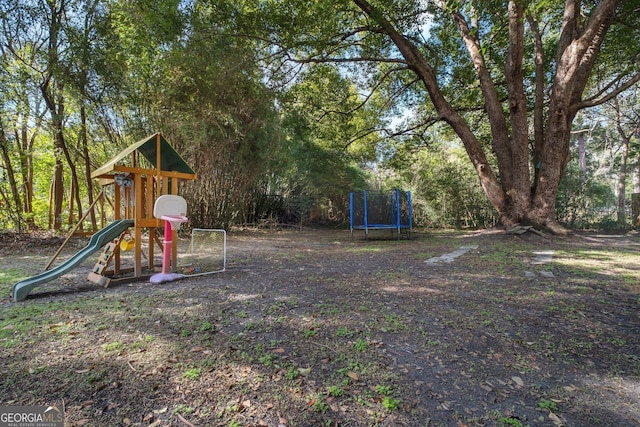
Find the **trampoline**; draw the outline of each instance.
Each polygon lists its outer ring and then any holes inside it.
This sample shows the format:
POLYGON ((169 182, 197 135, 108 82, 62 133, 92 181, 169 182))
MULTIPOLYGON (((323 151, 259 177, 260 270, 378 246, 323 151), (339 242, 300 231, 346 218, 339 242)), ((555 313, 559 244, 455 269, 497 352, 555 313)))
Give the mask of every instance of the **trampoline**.
POLYGON ((412 227, 412 209, 411 192, 395 189, 391 191, 370 191, 354 192, 350 193, 350 226, 352 238, 355 230, 364 230, 366 239, 368 239, 370 230, 390 229, 392 233, 397 232, 398 240, 404 231, 409 239, 412 227))

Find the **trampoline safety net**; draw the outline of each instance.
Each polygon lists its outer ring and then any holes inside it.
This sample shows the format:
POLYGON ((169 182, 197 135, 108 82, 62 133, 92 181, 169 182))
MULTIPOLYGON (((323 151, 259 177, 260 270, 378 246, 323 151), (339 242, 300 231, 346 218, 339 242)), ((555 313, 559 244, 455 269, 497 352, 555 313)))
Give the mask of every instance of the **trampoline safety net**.
POLYGON ((354 230, 363 229, 367 238, 369 230, 376 229, 388 229, 397 231, 399 239, 401 232, 405 231, 410 235, 412 224, 412 210, 411 195, 410 191, 403 191, 396 189, 391 191, 372 191, 352 192, 350 195, 350 226, 352 235, 354 230))

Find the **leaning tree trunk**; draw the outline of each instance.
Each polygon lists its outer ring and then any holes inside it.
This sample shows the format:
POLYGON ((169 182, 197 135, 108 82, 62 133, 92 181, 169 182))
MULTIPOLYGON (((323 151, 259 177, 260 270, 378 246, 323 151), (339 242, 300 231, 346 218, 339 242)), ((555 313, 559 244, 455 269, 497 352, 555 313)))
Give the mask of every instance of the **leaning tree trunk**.
MULTIPOLYGON (((80 111, 81 113, 81 133, 80 137, 85 173, 86 187, 87 185, 88 202, 89 206, 92 206, 94 201, 93 188, 93 182, 91 178, 91 165, 87 132, 86 117, 86 110, 85 101, 83 98, 80 111)), ((95 210, 93 208, 90 213, 90 217, 92 226, 92 231, 97 231, 97 222, 95 210)), ((79 218, 83 217, 79 210, 79 218)))
MULTIPOLYGON (((33 214, 34 180, 34 173, 33 150, 34 145, 38 132, 34 131, 30 137, 27 131, 27 126, 23 124, 19 137, 16 131, 17 147, 20 153, 20 162, 22 177, 24 197, 22 211, 26 214, 27 220, 27 225, 28 229, 36 229, 35 218, 33 214)), ((42 121, 42 113, 36 116, 37 129, 42 121)))
POLYGON ((62 208, 64 201, 64 172, 62 155, 66 148, 64 140, 64 112, 63 93, 64 85, 56 76, 56 70, 60 67, 58 51, 59 37, 61 29, 61 20, 65 12, 63 2, 60 6, 54 1, 49 1, 48 5, 49 9, 49 38, 47 50, 47 68, 43 80, 40 84, 40 89, 51 119, 51 125, 54 135, 54 152, 55 158, 52 187, 52 197, 53 207, 49 209, 53 216, 49 218, 49 222, 55 230, 60 230, 62 226, 62 208))
POLYGON ((13 165, 11 161, 7 138, 6 140, 3 128, 0 134, 0 152, 5 165, 5 169, 10 186, 14 207, 9 206, 6 210, 15 221, 15 226, 20 232, 22 228, 21 219, 21 200, 13 165))
POLYGON ((61 159, 56 158, 54 166, 53 177, 51 188, 52 193, 50 196, 50 200, 52 201, 52 205, 50 209, 49 228, 53 228, 55 230, 60 230, 62 227, 62 207, 64 200, 63 164, 61 159))

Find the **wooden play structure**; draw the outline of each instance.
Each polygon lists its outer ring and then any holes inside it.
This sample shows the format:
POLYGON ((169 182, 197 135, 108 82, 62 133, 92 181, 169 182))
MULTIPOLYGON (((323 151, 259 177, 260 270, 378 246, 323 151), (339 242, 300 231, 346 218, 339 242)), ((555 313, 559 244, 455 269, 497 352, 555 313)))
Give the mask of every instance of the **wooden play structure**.
MULTIPOLYGON (((154 216, 154 207, 157 199, 164 195, 172 195, 168 200, 183 199, 177 196, 184 181, 196 179, 196 174, 159 132, 133 144, 92 173, 92 178, 99 179, 102 187, 101 197, 89 208, 94 209, 98 201, 104 202, 107 193, 113 194, 113 201, 108 200, 113 208, 113 221, 93 234, 86 246, 61 264, 53 268, 48 269, 77 228, 73 230, 53 257, 43 272, 14 284, 12 291, 14 301, 23 301, 35 287, 60 277, 79 265, 86 259, 101 250, 100 255, 88 278, 92 282, 108 287, 112 276, 127 273, 121 264, 121 250, 133 250, 133 268, 129 267, 135 278, 154 275, 156 269, 154 252, 158 249, 162 253, 164 244, 160 240, 157 229, 165 226, 163 215, 175 213, 168 210, 160 210, 159 217, 154 216), (147 239, 145 259, 146 265, 143 261, 143 230, 147 239)), ((162 273, 175 272, 177 261, 177 245, 171 245, 171 256, 163 252, 162 273), (172 264, 168 266, 166 260, 173 260, 172 264)), ((173 230, 165 239, 169 242, 177 242, 177 231, 173 230)), ((185 221, 186 205, 178 209, 185 221)))
MULTIPOLYGON (((183 182, 196 179, 197 175, 160 133, 156 133, 133 144, 91 174, 92 178, 99 180, 104 192, 106 188, 111 187, 109 193, 113 194, 114 221, 133 220, 132 231, 128 229, 104 247, 88 279, 96 284, 109 285, 109 275, 119 275, 129 271, 123 271, 120 258, 120 249, 133 249, 133 277, 140 277, 153 274, 154 268, 154 257, 157 250, 162 252, 163 246, 158 229, 164 227, 164 221, 153 216, 156 199, 162 195, 178 195, 183 182), (143 247, 143 231, 147 229, 147 246, 143 247), (109 265, 113 265, 113 270, 108 270, 109 265), (146 252, 143 260, 143 248, 146 252)), ((172 259, 177 260, 177 250, 174 245, 172 259)), ((176 240, 176 230, 172 239, 176 240)))

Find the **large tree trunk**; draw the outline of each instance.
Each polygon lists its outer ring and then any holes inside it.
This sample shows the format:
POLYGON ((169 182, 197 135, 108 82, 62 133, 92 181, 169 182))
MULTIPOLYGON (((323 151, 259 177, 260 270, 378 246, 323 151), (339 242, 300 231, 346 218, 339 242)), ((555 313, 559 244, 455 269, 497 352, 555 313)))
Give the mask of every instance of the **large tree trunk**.
MULTIPOLYGON (((93 188, 93 183, 91 177, 92 166, 91 165, 91 158, 89 152, 89 148, 87 132, 86 117, 86 109, 84 101, 82 99, 81 112, 81 133, 80 137, 83 156, 86 182, 89 206, 92 206, 94 201, 93 188)), ((97 231, 97 223, 95 210, 91 209, 90 216, 93 231, 97 231)), ((79 212, 80 219, 82 216, 81 212, 79 212)))
POLYGON ((5 165, 5 171, 10 185, 11 193, 11 197, 13 201, 14 208, 9 207, 7 211, 14 221, 18 230, 22 230, 21 215, 21 199, 16 178, 13 165, 11 161, 10 151, 6 137, 2 126, 0 123, 0 150, 1 156, 5 165))
MULTIPOLYGON (((69 209, 68 226, 75 224, 74 211, 74 198, 78 208, 78 218, 83 217, 79 182, 75 160, 72 156, 67 146, 64 135, 64 125, 63 120, 65 113, 64 85, 59 84, 57 89, 58 93, 56 104, 53 109, 57 111, 53 120, 56 131, 55 145, 57 153, 61 153, 67 164, 71 175, 71 187, 69 197, 69 209)), ((62 197, 64 194, 64 190, 62 190, 62 197)))
POLYGON ((62 207, 64 200, 64 190, 63 167, 62 159, 56 158, 54 168, 51 188, 52 194, 49 196, 52 203, 50 209, 49 228, 53 228, 55 230, 60 230, 62 227, 62 207))
POLYGON ((64 139, 64 122, 63 85, 55 79, 56 70, 59 66, 58 44, 61 21, 64 11, 63 7, 58 8, 56 1, 49 1, 48 5, 50 14, 49 41, 47 52, 47 68, 40 86, 40 90, 50 115, 54 138, 54 151, 55 159, 52 184, 52 194, 50 198, 54 204, 49 211, 54 217, 49 219, 49 225, 56 230, 60 230, 62 226, 62 208, 64 201, 64 183, 63 154, 66 150, 64 139))
MULTIPOLYGON (((36 131, 29 137, 27 124, 24 122, 18 138, 18 132, 16 132, 17 145, 20 152, 20 161, 22 176, 23 188, 23 205, 22 209, 27 219, 27 227, 30 229, 35 229, 36 225, 33 213, 33 205, 34 189, 33 185, 34 177, 33 152, 33 148, 38 132, 36 131)), ((36 129, 39 128, 42 118, 42 114, 36 112, 36 129)))

